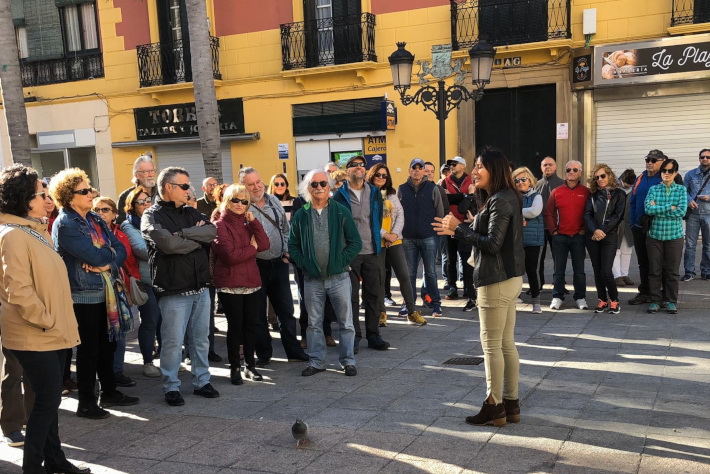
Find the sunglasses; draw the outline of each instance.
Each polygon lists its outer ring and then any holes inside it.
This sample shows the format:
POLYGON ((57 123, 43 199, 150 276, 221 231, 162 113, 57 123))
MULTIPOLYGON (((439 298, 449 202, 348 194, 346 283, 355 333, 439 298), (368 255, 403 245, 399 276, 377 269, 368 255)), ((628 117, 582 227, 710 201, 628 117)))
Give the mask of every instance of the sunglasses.
POLYGON ((670 174, 674 173, 675 171, 675 170, 671 168, 671 169, 666 168, 661 170, 661 173, 670 174))
POLYGON ((39 193, 35 193, 34 196, 40 196, 43 198, 41 199, 45 199, 47 196, 46 192, 41 192, 39 193))
POLYGON ((139 200, 135 200, 134 203, 135 204, 143 206, 150 205, 150 200, 146 199, 143 199, 139 200))
POLYGON ((644 162, 654 164, 661 160, 656 158, 646 158, 644 162))
POLYGON ((323 188, 327 188, 328 186, 328 182, 326 181, 313 181, 315 182, 311 182, 310 185, 312 188, 317 189, 319 186, 323 188))
POLYGON ((376 173, 373 175, 375 178, 386 179, 387 179, 388 175, 383 173, 376 173))
POLYGON ((710 159, 710 155, 703 155, 698 158, 700 159, 710 159))
POLYGON ((422 170, 423 168, 423 166, 418 164, 416 164, 412 166, 411 169, 418 170, 422 170))
POLYGON ((595 175, 594 178, 595 180, 606 179, 607 175, 605 174, 595 175))
POLYGON ((528 178, 526 177, 520 177, 522 178, 518 178, 514 179, 515 184, 522 183, 524 183, 528 181, 528 178))
POLYGON ((189 190, 191 185, 188 183, 183 184, 171 183, 167 183, 169 184, 178 187, 184 191, 188 191, 189 190))
POLYGON ((236 204, 241 204, 245 206, 247 206, 249 203, 250 202, 246 199, 233 198, 229 200, 231 201, 229 202, 236 204))
POLYGON ((107 213, 112 212, 112 209, 109 207, 104 207, 100 208, 96 207, 92 210, 96 213, 107 213))
POLYGON ((73 191, 73 194, 77 194, 85 196, 89 194, 97 193, 95 189, 90 187, 91 188, 86 188, 79 190, 77 190, 73 191))
POLYGON ((367 165, 364 163, 359 161, 357 162, 353 162, 346 165, 346 168, 361 167, 365 168, 364 167, 367 165))
POLYGON ((566 173, 572 173, 572 172, 576 173, 580 171, 578 168, 567 168, 566 171, 566 173))
POLYGON ((276 187, 285 187, 286 185, 286 183, 284 182, 275 182, 272 184, 276 187))

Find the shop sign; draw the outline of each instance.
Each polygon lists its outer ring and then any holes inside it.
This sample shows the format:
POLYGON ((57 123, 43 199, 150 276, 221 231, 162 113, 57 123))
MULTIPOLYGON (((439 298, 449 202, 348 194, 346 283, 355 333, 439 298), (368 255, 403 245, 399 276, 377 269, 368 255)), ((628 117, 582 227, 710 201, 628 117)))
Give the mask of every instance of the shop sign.
POLYGON ((522 57, 516 56, 517 57, 502 58, 498 58, 494 59, 494 66, 499 67, 507 67, 522 66, 522 57))
MULTIPOLYGON (((199 128, 197 124, 195 103, 183 103, 152 107, 134 109, 137 140, 146 140, 199 137, 199 128)), ((231 99, 218 100, 220 135, 235 135, 245 132, 242 98, 231 99)))
POLYGON ((366 160, 368 169, 377 164, 382 163, 386 164, 386 155, 387 151, 386 136, 369 136, 364 139, 365 151, 364 156, 366 160))
POLYGON ((595 48, 594 75, 595 86, 644 83, 678 80, 686 80, 710 78, 710 34, 704 34, 671 38, 642 42, 611 45, 595 48))
POLYGON ((381 104, 381 109, 382 123, 381 130, 395 130, 397 121, 397 110, 394 101, 388 100, 383 100, 381 104))
POLYGON ((581 48, 574 51, 571 66, 571 73, 573 89, 580 89, 593 85, 593 53, 591 49, 587 48, 581 48))

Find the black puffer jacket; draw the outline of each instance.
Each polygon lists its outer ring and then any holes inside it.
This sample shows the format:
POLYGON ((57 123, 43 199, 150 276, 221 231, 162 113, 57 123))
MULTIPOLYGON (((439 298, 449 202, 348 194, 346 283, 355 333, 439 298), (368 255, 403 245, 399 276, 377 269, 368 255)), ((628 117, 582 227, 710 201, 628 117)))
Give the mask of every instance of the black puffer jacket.
POLYGON ((460 224, 455 231, 455 238, 462 240, 473 245, 475 263, 473 279, 476 288, 501 282, 524 274, 524 253, 522 232, 523 226, 521 204, 516 191, 507 189, 497 193, 489 198, 474 220, 473 229, 467 224, 460 224))
POLYGON ((626 193, 622 190, 618 188, 607 190, 599 190, 590 195, 589 199, 587 200, 584 218, 586 228, 590 237, 597 229, 601 229, 607 235, 616 233, 624 216, 626 207, 626 193))

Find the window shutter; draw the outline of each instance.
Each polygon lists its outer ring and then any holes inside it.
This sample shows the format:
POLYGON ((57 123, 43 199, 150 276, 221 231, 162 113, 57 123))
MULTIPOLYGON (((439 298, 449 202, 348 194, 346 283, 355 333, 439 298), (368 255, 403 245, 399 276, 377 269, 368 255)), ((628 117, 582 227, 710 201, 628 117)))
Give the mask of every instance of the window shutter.
POLYGON ((64 52, 63 45, 63 41, 59 11, 53 2, 49 1, 37 1, 35 2, 26 2, 24 6, 25 24, 27 29, 28 47, 28 61, 55 59, 62 57, 64 52))

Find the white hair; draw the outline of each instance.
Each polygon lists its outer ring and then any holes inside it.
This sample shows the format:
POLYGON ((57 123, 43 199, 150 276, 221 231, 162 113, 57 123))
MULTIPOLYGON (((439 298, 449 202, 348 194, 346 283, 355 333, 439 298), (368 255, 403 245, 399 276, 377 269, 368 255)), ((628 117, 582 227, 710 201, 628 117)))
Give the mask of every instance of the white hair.
POLYGON ((572 160, 568 162, 567 161, 566 166, 575 165, 575 164, 579 166, 580 170, 584 169, 582 163, 576 160, 572 160))
POLYGON ((138 184, 138 180, 136 174, 138 172, 138 168, 141 163, 149 163, 153 164, 153 159, 151 155, 143 154, 138 157, 134 162, 133 167, 133 173, 134 177, 133 177, 132 181, 134 184, 138 184))
POLYGON ((247 174, 257 173, 258 175, 258 171, 255 168, 251 167, 244 167, 239 170, 238 179, 239 184, 244 184, 244 179, 247 174))
POLYGON ((335 166, 336 168, 337 169, 335 170, 340 169, 336 162, 330 161, 329 161, 323 166, 323 170, 327 173, 329 174, 333 171, 328 170, 330 166, 335 166))
POLYGON ((311 170, 307 173, 299 184, 298 188, 299 194, 303 197, 306 202, 311 202, 312 197, 309 191, 309 188, 313 179, 315 175, 321 173, 325 174, 330 190, 335 189, 334 184, 335 186, 334 180, 331 178, 329 173, 320 168, 316 168, 311 170))

